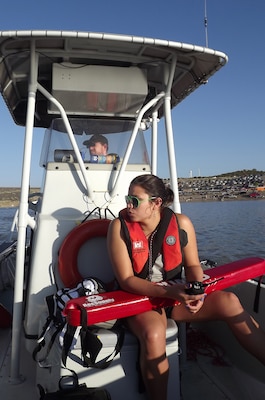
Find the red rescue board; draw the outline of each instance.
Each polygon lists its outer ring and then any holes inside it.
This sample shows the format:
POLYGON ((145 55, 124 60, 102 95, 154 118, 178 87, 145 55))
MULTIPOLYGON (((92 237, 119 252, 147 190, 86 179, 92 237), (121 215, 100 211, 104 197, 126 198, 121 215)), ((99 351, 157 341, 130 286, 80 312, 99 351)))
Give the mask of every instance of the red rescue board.
MULTIPOLYGON (((127 317, 162 307, 166 307, 179 304, 174 299, 154 298, 149 297, 118 290, 75 299, 68 302, 63 312, 66 317, 68 323, 73 326, 81 326, 81 309, 85 309, 87 313, 87 324, 91 325, 109 320, 127 317)), ((203 282, 206 285, 205 292, 210 293, 217 290, 221 290, 243 282, 247 280, 261 276, 265 273, 265 260, 261 258, 247 258, 206 270, 203 282)), ((162 283, 163 284, 174 284, 174 281, 162 283)))

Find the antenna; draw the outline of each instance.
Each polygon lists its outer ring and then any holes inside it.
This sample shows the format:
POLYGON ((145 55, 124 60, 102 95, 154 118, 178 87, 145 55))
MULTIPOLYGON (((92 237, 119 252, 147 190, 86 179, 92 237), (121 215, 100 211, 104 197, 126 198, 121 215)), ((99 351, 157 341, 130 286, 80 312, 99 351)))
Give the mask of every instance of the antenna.
POLYGON ((207 11, 207 0, 205 0, 204 3, 204 19, 205 35, 206 43, 206 47, 208 47, 208 26, 207 11))

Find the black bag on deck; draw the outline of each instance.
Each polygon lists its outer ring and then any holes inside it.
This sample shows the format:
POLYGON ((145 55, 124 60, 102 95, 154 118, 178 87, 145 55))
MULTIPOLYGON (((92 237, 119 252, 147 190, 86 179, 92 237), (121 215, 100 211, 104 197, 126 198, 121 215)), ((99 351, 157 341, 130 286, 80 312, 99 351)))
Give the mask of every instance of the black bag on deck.
POLYGON ((106 389, 96 388, 87 388, 86 385, 80 385, 76 388, 72 389, 61 389, 55 392, 50 393, 46 393, 42 392, 41 395, 40 400, 112 400, 109 393, 106 389))
POLYGON ((84 384, 79 384, 77 375, 74 371, 70 370, 73 375, 70 387, 68 385, 64 387, 63 382, 71 377, 66 376, 62 377, 59 382, 59 390, 55 392, 46 393, 41 385, 38 386, 40 393, 40 400, 111 400, 110 393, 106 389, 102 388, 89 388, 84 384))

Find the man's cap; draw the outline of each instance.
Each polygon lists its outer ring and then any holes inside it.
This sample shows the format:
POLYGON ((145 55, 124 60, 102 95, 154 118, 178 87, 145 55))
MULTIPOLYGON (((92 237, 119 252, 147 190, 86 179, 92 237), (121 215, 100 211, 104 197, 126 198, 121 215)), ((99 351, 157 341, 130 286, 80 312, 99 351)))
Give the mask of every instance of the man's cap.
POLYGON ((102 135, 98 134, 94 134, 90 139, 83 142, 84 145, 88 147, 95 145, 95 143, 99 142, 100 143, 108 145, 108 141, 106 137, 102 135))

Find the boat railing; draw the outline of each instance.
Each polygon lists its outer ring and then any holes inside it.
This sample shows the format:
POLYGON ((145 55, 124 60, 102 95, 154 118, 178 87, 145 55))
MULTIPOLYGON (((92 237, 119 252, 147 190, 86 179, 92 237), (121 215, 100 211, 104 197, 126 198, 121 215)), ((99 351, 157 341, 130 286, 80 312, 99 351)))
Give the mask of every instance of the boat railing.
POLYGON ((69 138, 73 147, 74 152, 80 167, 85 184, 87 191, 88 197, 92 198, 93 200, 93 193, 92 189, 89 184, 88 180, 85 173, 85 166, 77 144, 68 118, 63 106, 62 106, 60 102, 51 95, 43 86, 38 83, 37 86, 40 92, 58 108, 60 112, 62 118, 65 124, 65 127, 69 136, 69 138))
POLYGON ((146 111, 153 107, 156 104, 163 98, 164 98, 165 94, 164 92, 160 92, 156 97, 152 99, 141 109, 139 113, 133 130, 130 139, 123 159, 122 164, 112 190, 110 192, 110 196, 113 197, 116 195, 119 185, 121 179, 125 169, 128 162, 129 157, 131 153, 132 148, 134 144, 135 140, 137 134, 144 115, 146 111))

